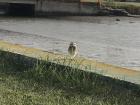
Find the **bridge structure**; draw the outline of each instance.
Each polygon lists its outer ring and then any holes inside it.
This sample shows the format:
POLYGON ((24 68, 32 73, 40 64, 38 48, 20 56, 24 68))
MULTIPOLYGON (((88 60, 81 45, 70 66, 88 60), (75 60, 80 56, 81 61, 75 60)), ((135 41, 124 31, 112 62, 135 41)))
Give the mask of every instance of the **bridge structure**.
POLYGON ((39 0, 0 0, 0 3, 19 3, 22 4, 20 3, 25 4, 37 4, 35 3, 39 0))
POLYGON ((2 3, 7 4, 7 9, 8 7, 7 11, 9 14, 13 14, 18 13, 20 15, 28 14, 26 15, 39 14, 55 13, 59 12, 66 13, 78 14, 76 13, 90 13, 90 14, 94 13, 95 10, 94 10, 93 6, 89 5, 83 5, 81 4, 81 0, 0 0, 0 4, 2 3))

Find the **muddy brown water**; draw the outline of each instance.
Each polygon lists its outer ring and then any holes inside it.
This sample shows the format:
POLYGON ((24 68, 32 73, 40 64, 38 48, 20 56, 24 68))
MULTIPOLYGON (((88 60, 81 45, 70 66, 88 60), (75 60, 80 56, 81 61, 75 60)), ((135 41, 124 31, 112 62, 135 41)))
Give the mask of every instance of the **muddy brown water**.
POLYGON ((35 18, 7 17, 0 17, 0 39, 3 40, 18 44, 21 44, 25 46, 38 48, 41 49, 48 51, 62 53, 67 54, 67 49, 70 42, 73 41, 77 43, 78 44, 79 56, 82 56, 91 59, 95 59, 99 61, 119 66, 129 68, 140 71, 140 18, 126 17, 101 17, 81 16, 83 17, 76 16, 70 17, 67 16, 63 17, 59 17, 39 18, 35 18), (121 21, 115 21, 119 19, 121 21))

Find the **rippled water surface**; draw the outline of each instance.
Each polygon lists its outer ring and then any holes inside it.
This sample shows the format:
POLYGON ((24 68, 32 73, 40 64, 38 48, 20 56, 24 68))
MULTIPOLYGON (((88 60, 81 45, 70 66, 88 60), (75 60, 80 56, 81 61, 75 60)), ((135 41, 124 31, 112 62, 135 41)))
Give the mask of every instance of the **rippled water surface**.
POLYGON ((26 46, 40 48, 44 50, 55 52, 63 53, 67 53, 67 49, 70 41, 71 42, 72 41, 77 42, 79 50, 79 55, 82 56, 87 57, 91 59, 96 59, 99 61, 109 63, 120 66, 140 70, 140 18, 120 17, 80 17, 76 16, 78 17, 66 17, 32 18, 28 18, 6 17, 0 17, 0 39, 12 42, 13 43, 22 44, 26 46), (117 18, 121 19, 119 20, 121 21, 116 21, 117 18))

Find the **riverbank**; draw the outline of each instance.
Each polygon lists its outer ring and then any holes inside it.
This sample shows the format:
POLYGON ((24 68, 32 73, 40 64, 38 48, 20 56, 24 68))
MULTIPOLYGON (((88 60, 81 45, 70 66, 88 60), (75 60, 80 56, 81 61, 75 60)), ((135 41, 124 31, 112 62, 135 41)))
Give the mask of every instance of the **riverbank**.
POLYGON ((62 65, 52 63, 48 61, 42 61, 34 59, 29 57, 2 51, 0 51, 0 58, 1 56, 0 63, 0 93, 1 91, 0 98, 0 103, 4 105, 9 105, 18 104, 16 105, 26 104, 35 105, 33 104, 46 105, 59 105, 57 104, 66 105, 94 105, 92 104, 99 105, 138 105, 140 100, 140 86, 127 82, 122 81, 115 79, 110 79, 112 78, 102 76, 95 73, 87 72, 79 70, 77 64, 77 68, 72 68, 66 67, 62 65))

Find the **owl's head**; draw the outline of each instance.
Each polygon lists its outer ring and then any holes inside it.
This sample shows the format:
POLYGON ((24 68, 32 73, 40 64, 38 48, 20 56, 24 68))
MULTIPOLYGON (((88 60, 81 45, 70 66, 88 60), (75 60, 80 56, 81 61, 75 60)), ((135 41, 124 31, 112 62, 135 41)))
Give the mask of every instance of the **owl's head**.
POLYGON ((70 42, 70 46, 76 46, 78 45, 74 42, 70 42))

